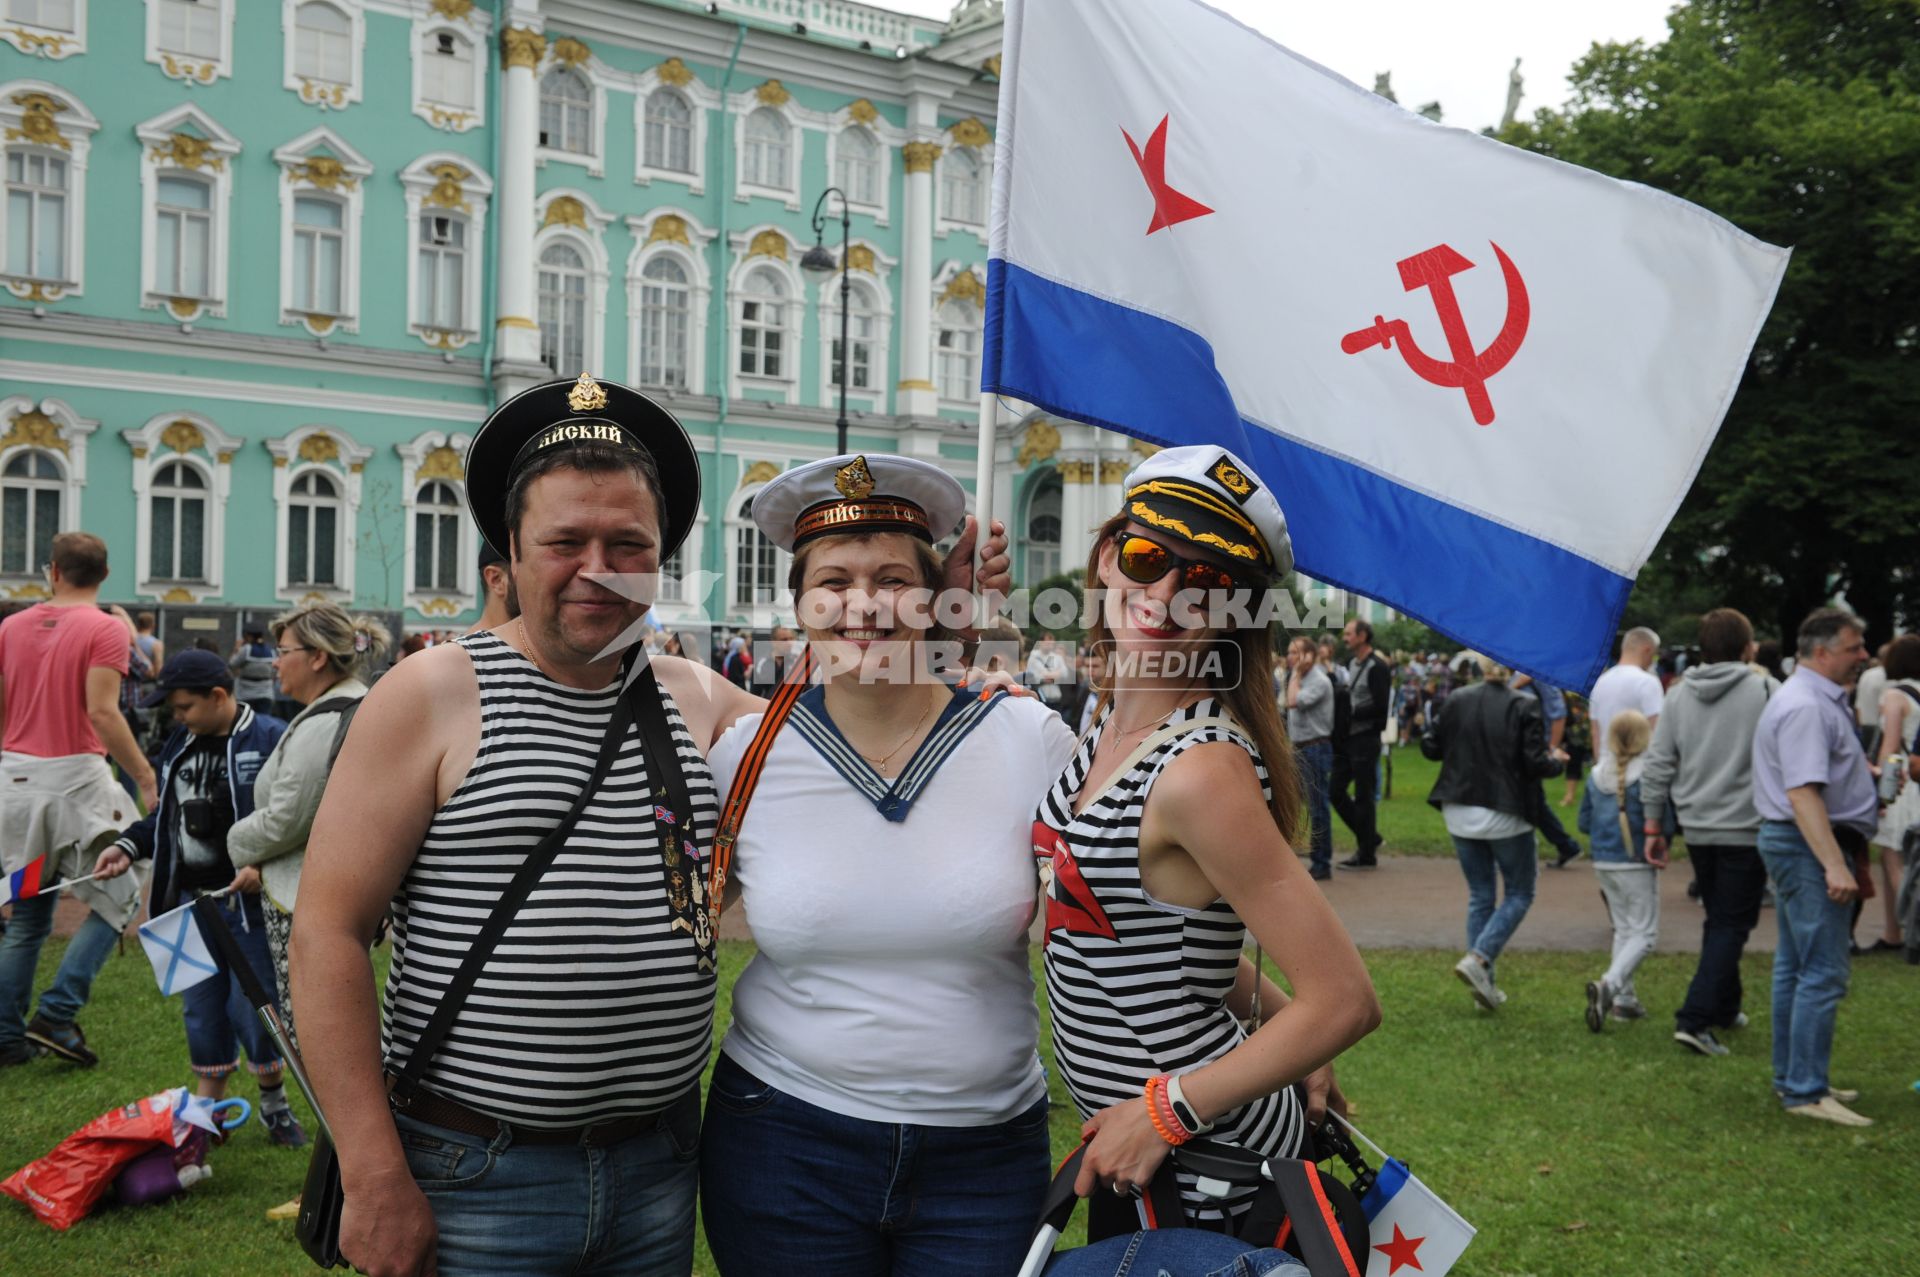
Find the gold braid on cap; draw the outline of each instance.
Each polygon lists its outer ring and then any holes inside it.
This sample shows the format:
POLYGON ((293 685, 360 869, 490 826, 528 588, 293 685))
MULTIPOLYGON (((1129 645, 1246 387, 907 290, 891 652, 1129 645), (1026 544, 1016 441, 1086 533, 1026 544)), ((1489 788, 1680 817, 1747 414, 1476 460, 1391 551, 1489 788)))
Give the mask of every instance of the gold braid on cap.
POLYGON ((1271 554, 1265 539, 1250 519, 1239 509, 1206 488, 1176 480, 1154 479, 1138 485, 1128 491, 1129 513, 1156 527, 1165 528, 1199 544, 1214 546, 1235 557, 1271 562, 1271 554), (1252 546, 1234 544, 1213 533, 1196 533, 1182 521, 1154 512, 1142 502, 1134 499, 1147 495, 1170 497, 1198 507, 1223 519, 1244 530, 1252 540, 1252 546))

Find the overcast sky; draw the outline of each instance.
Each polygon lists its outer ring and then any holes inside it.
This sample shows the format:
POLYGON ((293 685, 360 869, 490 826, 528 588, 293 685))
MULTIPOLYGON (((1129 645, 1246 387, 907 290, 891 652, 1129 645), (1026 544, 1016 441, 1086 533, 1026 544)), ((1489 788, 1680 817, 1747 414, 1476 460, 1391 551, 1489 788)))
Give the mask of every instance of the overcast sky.
MULTIPOLYGON (((1391 70, 1396 98, 1411 109, 1437 99, 1443 106, 1445 123, 1477 130, 1498 123, 1505 106, 1509 72, 1516 57, 1523 59, 1524 97, 1520 110, 1523 119, 1542 106, 1560 106, 1570 95, 1566 73, 1595 41, 1663 40, 1672 0, 1370 0, 1366 3, 1332 4, 1322 0, 1212 0, 1217 6, 1297 52, 1370 89, 1377 74, 1391 70)), ((943 18, 953 10, 952 0, 876 0, 885 7, 943 18)))

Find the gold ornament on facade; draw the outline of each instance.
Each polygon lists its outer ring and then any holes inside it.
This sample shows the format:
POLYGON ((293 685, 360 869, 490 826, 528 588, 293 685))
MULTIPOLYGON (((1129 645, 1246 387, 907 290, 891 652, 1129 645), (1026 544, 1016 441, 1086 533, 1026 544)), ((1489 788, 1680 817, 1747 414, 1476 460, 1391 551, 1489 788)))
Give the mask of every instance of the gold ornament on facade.
POLYGON ((437 182, 423 199, 423 206, 453 209, 463 212, 471 212, 461 185, 470 176, 466 169, 456 163, 445 162, 432 166, 429 171, 437 182))
POLYGON ((430 0, 430 10, 449 20, 457 22, 465 20, 474 7, 474 0, 430 0))
POLYGON ((170 54, 162 53, 162 66, 165 73, 172 78, 181 79, 191 83, 210 84, 216 76, 218 68, 216 63, 197 63, 182 59, 176 59, 170 54))
POLYGON ((509 67, 526 67, 529 71, 540 65, 540 60, 547 50, 547 38, 536 31, 523 27, 509 27, 500 33, 500 43, 501 57, 509 67))
POLYGON ((310 330, 319 335, 323 335, 329 332, 336 322, 337 317, 323 314, 307 314, 304 319, 310 330))
POLYGON ((569 226, 587 230, 587 216, 584 204, 578 198, 562 195, 556 197, 549 202, 542 224, 543 228, 556 225, 569 226))
POLYGON ((459 454, 449 445, 442 444, 427 453, 416 473, 416 478, 421 481, 441 479, 457 482, 464 482, 464 468, 459 454))
POLYGON ((26 92, 13 95, 13 102, 23 109, 19 127, 8 127, 5 134, 6 140, 23 140, 31 144, 71 150, 71 143, 62 135, 55 118, 67 108, 44 92, 26 92))
POLYGON ((1143 458, 1151 457, 1162 450, 1160 446, 1151 444, 1143 440, 1136 438, 1131 441, 1130 448, 1134 453, 1143 458))
POLYGON ((190 421, 182 419, 170 423, 162 433, 159 441, 177 453, 186 453, 202 449, 205 445, 205 437, 200 428, 190 421))
POLYGON ((554 59, 561 64, 573 69, 586 62, 592 55, 588 45, 574 37, 560 37, 552 43, 551 50, 554 59))
POLYGON ((974 117, 968 117, 949 126, 948 132, 958 145, 970 147, 983 147, 992 144, 992 135, 980 120, 974 117))
POLYGON ((222 465, 230 465, 238 454, 234 449, 217 453, 217 461, 222 465))
POLYGON ((939 143, 917 141, 904 144, 901 151, 907 173, 932 172, 936 161, 943 149, 939 143))
POLYGON ((443 108, 436 105, 428 104, 430 126, 449 132, 464 131, 475 118, 472 112, 443 108))
POLYGON ((769 79, 757 87, 754 91, 756 98, 761 104, 772 107, 780 107, 791 101, 792 95, 778 79, 769 79))
POLYGON ((742 474, 736 491, 767 482, 777 477, 781 469, 771 461, 762 460, 752 463, 742 474))
POLYGON ((36 281, 8 280, 6 286, 9 291, 18 298, 38 303, 52 303, 61 300, 65 295, 65 290, 62 285, 36 281))
POLYGON ((0 452, 21 445, 56 450, 64 454, 69 453, 68 443, 61 435, 59 427, 48 415, 36 409, 26 409, 14 417, 5 435, 0 438, 0 452))
POLYGON ((903 379, 897 383, 897 389, 911 391, 923 391, 932 392, 936 390, 935 386, 930 380, 922 379, 903 379))
POLYGON ((1000 77, 1001 73, 1002 57, 998 53, 982 61, 981 68, 996 78, 1000 77))
POLYGON ((339 460, 340 450, 337 441, 330 435, 323 433, 309 434, 302 440, 296 451, 297 457, 303 461, 319 464, 331 463, 339 460))
POLYGON ((62 57, 65 45, 72 42, 70 38, 56 34, 31 32, 19 27, 9 29, 6 33, 22 53, 45 58, 58 59, 62 57))
POLYGON ((224 159, 212 150, 212 144, 206 139, 182 132, 175 132, 164 142, 156 145, 151 152, 151 158, 157 161, 165 161, 175 166, 197 171, 203 167, 216 171, 224 171, 224 159))
POLYGON ((288 179, 297 182, 303 181, 317 188, 329 191, 340 190, 352 191, 357 188, 357 179, 346 171, 341 160, 331 156, 315 155, 293 165, 288 169, 288 179))
POLYGON ((587 373, 583 371, 567 396, 569 407, 576 412, 597 412, 605 409, 609 400, 605 389, 587 373))
POLYGON ((304 103, 324 107, 340 108, 345 105, 347 89, 344 85, 317 82, 301 76, 299 95, 304 103))
POLYGON ((460 607, 453 601, 443 597, 437 597, 419 605, 418 610, 422 615, 431 616, 452 617, 458 613, 460 607))
POLYGON ((40 600, 50 598, 51 594, 47 587, 38 583, 27 583, 12 588, 7 591, 7 597, 12 600, 40 600))
POLYGON ((842 268, 866 272, 870 274, 877 274, 877 261, 874 251, 869 245, 855 244, 849 248, 842 268))
POLYGON ((1029 424, 1016 460, 1020 467, 1025 468, 1051 460, 1061 446, 1061 437, 1057 428, 1045 418, 1037 418, 1029 424))
POLYGON ((184 587, 176 586, 169 590, 161 597, 160 602, 167 604, 191 604, 195 601, 192 593, 184 587))
POLYGON ((285 457, 275 456, 271 458, 271 466, 276 469, 287 468, 288 462, 285 457))
POLYGON ((1094 465, 1092 461, 1078 460, 1068 460, 1056 463, 1056 469, 1063 483, 1076 485, 1093 483, 1094 465))
POLYGON ((468 343, 469 334, 454 329, 424 329, 421 335, 426 344, 435 349, 443 351, 454 351, 462 348, 468 343))
POLYGON ((875 105, 867 97, 856 100, 847 107, 849 119, 865 125, 874 125, 879 119, 879 113, 875 105))
POLYGON ((985 301, 985 287, 978 275, 971 268, 958 272, 948 281, 938 301, 943 304, 949 300, 958 300, 971 302, 977 305, 983 305, 985 301))
POLYGON ((747 256, 750 258, 765 255, 785 262, 789 256, 789 245, 787 239, 778 231, 769 229, 757 233, 750 242, 747 256))
POLYGON ((1104 484, 1120 484, 1132 468, 1131 463, 1121 459, 1102 459, 1100 467, 1100 482, 1104 484))
POLYGON ((175 317, 183 321, 191 320, 200 312, 201 304, 199 299, 180 297, 176 297, 168 300, 168 308, 175 317))
POLYGON ((136 445, 131 448, 131 454, 134 459, 139 460, 144 459, 149 455, 149 450, 146 446, 140 445, 136 445))
POLYGON ((673 214, 662 214, 654 219, 649 229, 646 244, 662 241, 674 242, 691 247, 688 225, 684 218, 673 214))
POLYGON ((361 461, 357 461, 350 464, 348 468, 351 473, 355 475, 363 474, 365 467, 365 463, 361 461))
POLYGON ((695 78, 694 74, 678 56, 669 58, 657 67, 657 77, 661 82, 676 87, 684 87, 693 82, 695 78))

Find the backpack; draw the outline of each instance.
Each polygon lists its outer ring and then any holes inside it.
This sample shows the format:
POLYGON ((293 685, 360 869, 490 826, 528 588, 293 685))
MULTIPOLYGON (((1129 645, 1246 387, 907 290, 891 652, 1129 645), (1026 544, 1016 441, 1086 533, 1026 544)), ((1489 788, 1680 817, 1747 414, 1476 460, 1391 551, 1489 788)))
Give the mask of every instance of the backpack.
POLYGON ((308 710, 309 714, 337 712, 338 720, 327 758, 327 770, 330 772, 342 748, 353 718, 365 698, 341 696, 328 698, 317 703, 308 710))

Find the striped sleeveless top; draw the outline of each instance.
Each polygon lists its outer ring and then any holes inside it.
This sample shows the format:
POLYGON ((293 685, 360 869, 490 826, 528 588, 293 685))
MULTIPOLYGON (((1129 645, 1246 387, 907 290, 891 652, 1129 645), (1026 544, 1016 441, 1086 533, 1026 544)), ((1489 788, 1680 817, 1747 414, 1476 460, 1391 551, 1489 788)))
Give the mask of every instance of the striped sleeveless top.
MULTIPOLYGON (((640 727, 634 725, 602 786, 498 943, 423 1078, 426 1090, 506 1121, 543 1128, 593 1124, 660 1109, 696 1083, 708 1061, 716 976, 700 969, 694 937, 671 906, 689 871, 704 875, 704 863, 664 863, 640 727)), ((540 839, 557 825, 591 773, 619 693, 620 681, 593 692, 553 683, 500 637, 484 632, 459 639, 473 663, 481 700, 481 737, 472 768, 437 813, 393 903, 393 953, 382 1013, 386 1056, 397 1072, 499 897, 540 839)), ((661 690, 694 811, 690 838, 705 859, 719 816, 711 774, 669 695, 661 690)))
MULTIPOLYGON (((1138 1098, 1151 1075, 1185 1073, 1221 1057, 1246 1036, 1227 1005, 1247 930, 1224 899, 1197 911, 1153 900, 1142 884, 1139 855, 1140 823, 1151 786, 1174 758, 1200 743, 1230 741, 1249 751, 1267 798, 1267 772, 1254 743, 1240 732, 1218 726, 1203 727, 1161 743, 1075 817, 1073 810, 1107 720, 1101 721, 1040 803, 1035 832, 1036 852, 1052 856, 1043 958, 1057 1064, 1081 1117, 1138 1098)), ((1298 1090, 1291 1087, 1218 1117, 1212 1137, 1271 1156, 1295 1156, 1305 1140, 1305 1117, 1298 1090)), ((1253 1190, 1218 1201, 1199 1195, 1190 1174, 1177 1176, 1190 1219, 1215 1220, 1245 1208, 1253 1190)), ((1173 714, 1168 725, 1228 714, 1211 696, 1173 714)))

